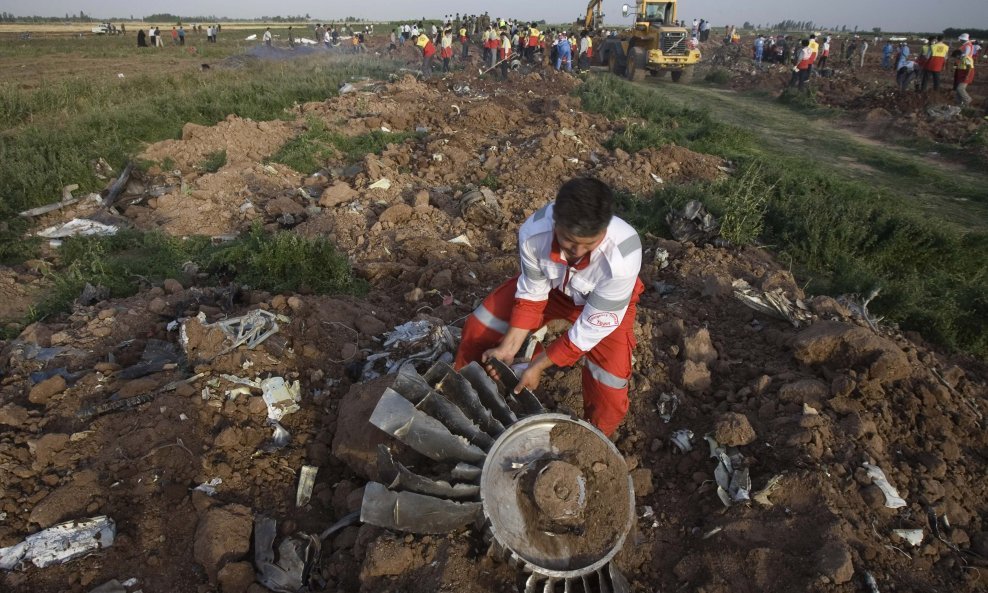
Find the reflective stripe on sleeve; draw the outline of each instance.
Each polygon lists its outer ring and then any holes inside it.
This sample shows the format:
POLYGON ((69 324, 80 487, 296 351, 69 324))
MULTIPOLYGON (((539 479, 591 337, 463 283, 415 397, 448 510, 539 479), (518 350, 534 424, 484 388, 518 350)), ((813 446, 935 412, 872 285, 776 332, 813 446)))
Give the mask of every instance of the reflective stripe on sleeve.
POLYGON ((620 243, 617 247, 622 256, 627 257, 631 254, 642 249, 642 246, 640 238, 636 233, 620 243))
POLYGON ((508 321, 503 320, 497 317, 492 313, 482 304, 473 312, 474 317, 484 326, 496 332, 503 334, 507 333, 510 326, 508 321))
POLYGON ((598 382, 608 387, 616 389, 623 389, 627 387, 628 383, 628 379, 623 379, 614 375, 597 365, 587 358, 585 362, 587 368, 590 372, 593 378, 598 382))
POLYGON ((546 277, 543 273, 538 267, 534 267, 527 265, 523 263, 522 268, 525 276, 529 279, 535 281, 542 281, 546 279, 546 277))
POLYGON ((631 296, 630 293, 627 298, 623 298, 618 300, 612 300, 604 298, 592 292, 586 303, 598 310, 611 312, 620 311, 626 308, 630 304, 631 296))

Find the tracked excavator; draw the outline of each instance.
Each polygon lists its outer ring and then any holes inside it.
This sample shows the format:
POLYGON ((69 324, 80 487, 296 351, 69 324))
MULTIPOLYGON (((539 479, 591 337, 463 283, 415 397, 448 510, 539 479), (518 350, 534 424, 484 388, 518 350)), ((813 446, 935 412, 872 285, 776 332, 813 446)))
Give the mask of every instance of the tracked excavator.
MULTIPOLYGON (((595 41, 596 57, 615 74, 624 76, 631 80, 640 80, 647 74, 663 77, 669 71, 674 82, 687 83, 692 79, 693 67, 702 59, 699 49, 692 46, 690 34, 686 28, 676 25, 677 0, 662 1, 638 0, 634 7, 634 26, 613 36, 595 41)), ((599 32, 603 16, 601 9, 602 0, 590 0, 582 24, 585 29, 599 32)), ((626 3, 621 10, 625 18, 631 16, 632 8, 626 3)))

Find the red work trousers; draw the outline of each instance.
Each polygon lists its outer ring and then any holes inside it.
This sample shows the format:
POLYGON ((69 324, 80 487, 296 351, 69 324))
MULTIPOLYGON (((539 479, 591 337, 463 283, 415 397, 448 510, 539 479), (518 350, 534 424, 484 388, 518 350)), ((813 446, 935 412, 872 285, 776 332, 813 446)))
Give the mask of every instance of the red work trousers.
MULTIPOLYGON (((633 330, 638 299, 642 287, 639 283, 621 325, 584 355, 586 359, 582 372, 584 417, 608 436, 612 435, 624 418, 629 407, 628 384, 631 374, 632 351, 635 345, 633 330)), ((480 307, 467 318, 463 329, 461 342, 456 355, 455 368, 459 369, 473 361, 480 361, 483 352, 498 345, 508 328, 515 299, 517 276, 501 285, 488 295, 480 307)), ((576 321, 582 312, 582 306, 576 306, 569 297, 557 290, 551 290, 540 326, 552 320, 564 319, 572 323, 576 321)))

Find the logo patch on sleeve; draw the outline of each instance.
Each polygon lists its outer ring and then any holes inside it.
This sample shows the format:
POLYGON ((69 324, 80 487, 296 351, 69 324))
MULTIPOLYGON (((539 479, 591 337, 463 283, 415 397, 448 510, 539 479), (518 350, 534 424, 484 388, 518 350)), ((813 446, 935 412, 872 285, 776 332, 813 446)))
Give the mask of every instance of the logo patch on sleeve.
POLYGON ((618 317, 615 313, 609 312, 599 312, 590 316, 587 320, 591 325, 598 327, 615 327, 619 325, 618 317))

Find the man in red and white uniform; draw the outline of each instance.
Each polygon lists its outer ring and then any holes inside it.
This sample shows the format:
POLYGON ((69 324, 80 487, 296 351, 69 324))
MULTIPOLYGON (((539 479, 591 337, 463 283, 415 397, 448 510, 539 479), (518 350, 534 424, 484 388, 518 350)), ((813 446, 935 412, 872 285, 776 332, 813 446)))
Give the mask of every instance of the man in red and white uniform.
POLYGON ((573 324, 569 331, 535 356, 522 374, 516 391, 536 388, 544 371, 551 366, 568 367, 585 357, 582 373, 584 416, 610 437, 627 414, 632 350, 635 344, 633 332, 637 302, 644 288, 638 277, 643 253, 639 235, 628 223, 613 215, 613 194, 607 185, 595 179, 577 178, 562 185, 555 200, 532 215, 519 230, 520 274, 497 287, 467 319, 456 359, 456 369, 474 361, 488 362, 493 357, 512 365, 528 334, 552 320, 565 319, 573 324))

